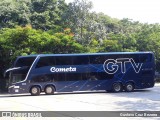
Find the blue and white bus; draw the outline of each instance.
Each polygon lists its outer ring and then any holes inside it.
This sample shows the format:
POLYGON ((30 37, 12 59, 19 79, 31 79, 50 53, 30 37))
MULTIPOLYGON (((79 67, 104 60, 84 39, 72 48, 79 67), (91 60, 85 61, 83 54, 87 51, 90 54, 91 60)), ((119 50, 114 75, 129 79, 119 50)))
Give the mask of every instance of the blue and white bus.
POLYGON ((91 91, 100 90, 111 91, 116 92, 125 91, 129 92, 135 89, 140 89, 153 87, 155 82, 154 80, 155 72, 155 67, 154 54, 151 52, 111 52, 107 53, 101 53, 79 54, 46 54, 34 55, 22 56, 18 57, 14 63, 12 68, 6 70, 6 73, 9 73, 9 93, 31 93, 31 95, 38 95, 42 92, 45 92, 47 94, 54 94, 54 92, 61 92, 84 91, 91 91))

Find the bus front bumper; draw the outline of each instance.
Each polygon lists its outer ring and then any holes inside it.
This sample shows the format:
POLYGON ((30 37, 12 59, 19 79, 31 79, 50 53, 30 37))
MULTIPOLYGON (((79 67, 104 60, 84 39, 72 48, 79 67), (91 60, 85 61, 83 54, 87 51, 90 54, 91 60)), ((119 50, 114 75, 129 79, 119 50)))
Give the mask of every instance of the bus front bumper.
POLYGON ((24 93, 28 93, 25 91, 26 90, 19 87, 21 86, 17 86, 13 85, 8 88, 8 92, 11 94, 17 94, 24 93))

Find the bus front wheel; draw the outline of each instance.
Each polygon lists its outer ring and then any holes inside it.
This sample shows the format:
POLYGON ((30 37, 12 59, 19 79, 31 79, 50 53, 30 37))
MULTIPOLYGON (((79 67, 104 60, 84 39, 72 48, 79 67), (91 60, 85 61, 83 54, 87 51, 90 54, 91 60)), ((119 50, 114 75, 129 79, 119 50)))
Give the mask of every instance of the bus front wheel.
POLYGON ((134 84, 130 82, 126 84, 125 87, 125 91, 130 92, 134 91, 134 84))
POLYGON ((121 92, 122 90, 122 84, 117 82, 118 83, 114 83, 112 87, 112 91, 115 92, 121 92))
POLYGON ((40 87, 36 86, 33 86, 30 91, 31 95, 36 96, 36 95, 40 95, 40 87))
POLYGON ((54 94, 55 90, 53 86, 47 86, 45 89, 45 93, 48 95, 54 94))

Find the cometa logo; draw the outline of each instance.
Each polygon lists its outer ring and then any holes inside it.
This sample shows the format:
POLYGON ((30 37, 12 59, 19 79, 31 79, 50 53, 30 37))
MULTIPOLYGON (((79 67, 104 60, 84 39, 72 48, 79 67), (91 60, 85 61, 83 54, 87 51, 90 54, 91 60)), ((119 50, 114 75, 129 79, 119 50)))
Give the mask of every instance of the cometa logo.
POLYGON ((76 72, 76 68, 74 67, 65 68, 61 68, 51 67, 50 71, 53 72, 76 72))

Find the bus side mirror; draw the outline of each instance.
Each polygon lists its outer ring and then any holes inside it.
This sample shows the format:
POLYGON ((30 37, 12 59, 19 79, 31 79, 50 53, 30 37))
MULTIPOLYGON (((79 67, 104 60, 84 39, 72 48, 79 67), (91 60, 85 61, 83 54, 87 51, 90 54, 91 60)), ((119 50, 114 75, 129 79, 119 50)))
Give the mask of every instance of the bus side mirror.
POLYGON ((15 68, 10 68, 5 71, 3 76, 4 76, 5 79, 7 75, 8 77, 9 75, 9 73, 14 70, 18 70, 22 67, 13 67, 15 68))
POLYGON ((9 78, 9 72, 7 72, 5 71, 3 75, 4 78, 9 78))

